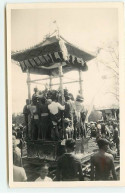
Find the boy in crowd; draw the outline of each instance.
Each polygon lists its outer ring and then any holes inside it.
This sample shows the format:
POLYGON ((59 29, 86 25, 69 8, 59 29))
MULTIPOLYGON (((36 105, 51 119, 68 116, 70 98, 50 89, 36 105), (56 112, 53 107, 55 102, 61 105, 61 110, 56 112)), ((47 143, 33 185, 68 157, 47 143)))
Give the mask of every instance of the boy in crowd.
POLYGON ((48 174, 48 165, 44 164, 40 166, 38 170, 39 174, 39 177, 35 180, 36 182, 45 181, 52 181, 52 179, 47 176, 48 174))

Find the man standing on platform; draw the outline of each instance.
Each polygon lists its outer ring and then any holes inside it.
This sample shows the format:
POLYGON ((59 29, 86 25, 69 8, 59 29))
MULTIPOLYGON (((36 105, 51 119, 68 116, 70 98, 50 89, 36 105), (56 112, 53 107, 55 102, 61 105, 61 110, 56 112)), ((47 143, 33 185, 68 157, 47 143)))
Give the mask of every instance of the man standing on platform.
POLYGON ((75 147, 75 140, 71 139, 67 139, 69 140, 66 140, 66 153, 59 158, 57 165, 57 174, 56 176, 58 181, 83 181, 82 165, 79 159, 78 159, 74 153, 75 147))
POLYGON ((29 112, 30 110, 31 122, 31 139, 33 140, 37 140, 38 139, 39 125, 39 117, 38 108, 37 97, 34 97, 32 100, 32 104, 28 106, 29 112))
POLYGON ((34 94, 32 96, 32 101, 35 97, 36 99, 39 95, 39 91, 37 87, 35 87, 34 90, 34 94))
POLYGON ((75 105, 75 112, 76 118, 75 133, 76 131, 75 135, 77 136, 78 139, 81 135, 81 137, 85 136, 84 128, 85 114, 85 109, 83 104, 84 98, 80 95, 79 94, 76 98, 75 105))
POLYGON ((23 109, 24 118, 26 129, 26 138, 28 138, 28 116, 30 112, 28 108, 29 103, 30 105, 30 100, 28 99, 26 99, 26 104, 23 109))
POLYGON ((64 110, 65 108, 66 107, 60 104, 61 103, 56 102, 56 97, 54 96, 53 95, 51 104, 48 105, 48 108, 50 112, 50 116, 52 127, 52 133, 51 133, 53 141, 54 140, 59 140, 58 124, 61 120, 61 117, 59 113, 60 110, 64 110))

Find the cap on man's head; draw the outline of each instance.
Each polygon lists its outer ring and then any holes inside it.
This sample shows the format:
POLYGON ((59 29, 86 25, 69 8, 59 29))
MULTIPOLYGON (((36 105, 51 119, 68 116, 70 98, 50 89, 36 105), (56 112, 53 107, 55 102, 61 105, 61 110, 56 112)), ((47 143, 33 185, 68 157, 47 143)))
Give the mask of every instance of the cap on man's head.
POLYGON ((81 102, 85 101, 84 100, 84 99, 81 95, 77 95, 76 100, 76 101, 81 102))
POLYGON ((100 148, 105 147, 103 146, 109 145, 109 141, 107 139, 103 138, 102 138, 98 140, 97 143, 99 147, 100 148))

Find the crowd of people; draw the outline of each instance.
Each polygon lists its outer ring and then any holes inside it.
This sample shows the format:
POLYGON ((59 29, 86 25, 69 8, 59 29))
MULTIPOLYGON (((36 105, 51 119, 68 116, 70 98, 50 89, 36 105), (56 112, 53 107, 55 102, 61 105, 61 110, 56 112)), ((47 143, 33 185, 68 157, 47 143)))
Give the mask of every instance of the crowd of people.
MULTIPOLYGON (((85 123, 85 119, 86 113, 83 104, 83 96, 78 95, 75 101, 72 95, 65 88, 64 93, 64 100, 62 103, 60 93, 59 91, 50 91, 46 90, 42 92, 35 88, 33 96, 31 101, 27 100, 23 110, 25 121, 25 132, 22 124, 17 127, 13 124, 13 137, 12 135, 13 143, 13 177, 14 181, 21 182, 28 181, 27 173, 23 167, 21 152, 22 148, 22 144, 28 139, 33 140, 61 140, 65 140, 65 152, 62 156, 58 157, 55 178, 54 180, 59 181, 84 181, 85 179, 84 173, 82 169, 82 163, 77 157, 75 153, 76 142, 76 138, 82 137, 90 131, 90 139, 94 137, 99 149, 91 158, 91 169, 90 180, 117 180, 114 162, 114 157, 120 154, 119 142, 119 136, 120 134, 118 121, 106 121, 100 120, 96 122, 91 122, 88 124, 85 123)), ((53 179, 48 175, 49 171, 49 165, 44 161, 36 170, 37 176, 35 180, 36 182, 41 181, 53 181, 53 179)))
MULTIPOLYGON (((86 181, 85 176, 82 168, 82 164, 74 152, 75 152, 76 142, 74 139, 71 138, 66 140, 65 145, 65 152, 62 156, 58 157, 56 171, 54 180, 51 176, 47 176, 49 175, 49 166, 47 162, 44 162, 39 165, 36 169, 35 173, 37 173, 37 175, 34 181, 36 182, 45 181, 86 181)), ((90 180, 93 181, 102 181, 117 180, 117 176, 116 174, 113 155, 109 152, 107 152, 108 149, 110 145, 110 143, 107 139, 103 138, 99 138, 97 142, 99 148, 98 152, 94 153, 91 157, 90 161, 91 165, 90 180)), ((28 178, 26 172, 23 167, 21 155, 16 138, 13 135, 13 180, 17 182, 23 182, 28 181, 28 178)))
POLYGON ((32 100, 26 100, 26 104, 24 107, 23 112, 25 120, 26 130, 26 135, 28 139, 35 140, 41 139, 44 140, 55 140, 53 141, 60 140, 70 138, 76 138, 84 135, 84 130, 85 110, 83 104, 83 97, 79 94, 74 101, 73 94, 69 93, 67 89, 64 89, 64 99, 62 102, 61 97, 61 93, 58 91, 54 90, 50 90, 40 91, 36 88, 34 88, 34 93, 32 96, 32 100))
POLYGON ((90 133, 90 138, 95 137, 97 141, 102 138, 106 139, 110 142, 110 146, 109 151, 113 153, 115 156, 116 152, 114 150, 115 148, 117 152, 117 156, 118 155, 120 154, 120 150, 119 146, 120 142, 119 136, 120 138, 120 133, 119 124, 117 120, 113 120, 115 121, 105 121, 107 122, 101 121, 96 122, 98 123, 92 122, 91 122, 89 127, 90 133))

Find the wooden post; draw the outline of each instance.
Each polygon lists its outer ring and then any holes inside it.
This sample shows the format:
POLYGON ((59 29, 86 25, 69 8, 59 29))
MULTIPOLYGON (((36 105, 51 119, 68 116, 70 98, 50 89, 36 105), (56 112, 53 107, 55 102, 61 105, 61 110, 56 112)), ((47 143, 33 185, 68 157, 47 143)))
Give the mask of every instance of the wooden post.
POLYGON ((81 97, 83 94, 83 92, 82 83, 83 85, 82 80, 82 71, 83 70, 79 69, 79 80, 80 92, 81 97))
POLYGON ((114 111, 115 115, 115 120, 117 120, 116 110, 114 111))
MULTIPOLYGON (((60 83, 60 87, 62 99, 61 98, 62 104, 64 104, 64 96, 63 83, 63 78, 62 80, 63 74, 62 70, 62 66, 60 63, 59 68, 59 75, 60 83)), ((63 138, 66 139, 66 133, 64 127, 64 113, 62 113, 62 128, 63 134, 63 138)))
POLYGON ((62 80, 63 74, 62 69, 62 65, 60 65, 59 68, 59 75, 60 83, 60 87, 62 99, 62 105, 64 102, 64 96, 63 83, 63 78, 62 80))
POLYGON ((28 69, 27 70, 27 80, 28 92, 28 99, 31 100, 31 93, 30 84, 31 86, 30 81, 30 73, 28 69))
POLYGON ((50 84, 49 82, 50 91, 52 88, 52 76, 50 75, 49 79, 50 77, 50 84))

